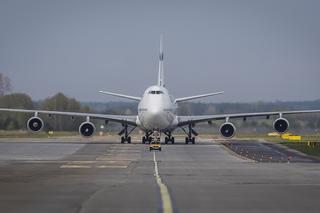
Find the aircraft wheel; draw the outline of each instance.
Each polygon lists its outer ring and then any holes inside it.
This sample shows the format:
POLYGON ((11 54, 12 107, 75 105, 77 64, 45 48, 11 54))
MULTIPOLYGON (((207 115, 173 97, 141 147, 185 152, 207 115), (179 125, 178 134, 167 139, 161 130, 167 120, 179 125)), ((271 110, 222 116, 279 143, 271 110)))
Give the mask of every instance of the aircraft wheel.
POLYGON ((169 138, 167 137, 165 137, 165 144, 168 144, 169 138))
POLYGON ((124 137, 121 137, 121 143, 124 143, 124 137))
POLYGON ((188 144, 189 140, 186 136, 185 140, 185 144, 188 144))
POLYGON ((131 137, 128 137, 127 142, 130 143, 131 143, 131 137))
POLYGON ((193 145, 194 143, 195 145, 195 137, 194 137, 191 139, 193 145))
POLYGON ((142 137, 142 144, 145 144, 146 140, 146 137, 142 137))
POLYGON ((175 143, 175 139, 176 138, 172 137, 171 142, 173 145, 175 143))

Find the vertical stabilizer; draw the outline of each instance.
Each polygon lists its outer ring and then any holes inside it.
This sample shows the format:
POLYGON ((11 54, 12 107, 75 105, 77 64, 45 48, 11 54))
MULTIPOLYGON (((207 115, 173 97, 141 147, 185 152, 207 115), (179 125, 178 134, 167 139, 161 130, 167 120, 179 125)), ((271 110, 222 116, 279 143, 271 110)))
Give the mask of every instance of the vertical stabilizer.
POLYGON ((165 86, 164 81, 163 64, 164 57, 163 48, 163 36, 161 33, 160 38, 160 49, 159 60, 159 64, 158 81, 158 85, 161 86, 165 86))

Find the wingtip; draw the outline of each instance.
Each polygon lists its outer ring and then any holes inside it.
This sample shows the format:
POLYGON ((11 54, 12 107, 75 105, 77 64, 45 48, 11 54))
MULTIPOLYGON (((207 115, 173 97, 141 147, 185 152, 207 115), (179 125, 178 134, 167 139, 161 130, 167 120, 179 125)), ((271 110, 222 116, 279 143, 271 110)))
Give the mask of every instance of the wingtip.
POLYGON ((99 91, 99 93, 106 94, 106 92, 104 91, 99 91))

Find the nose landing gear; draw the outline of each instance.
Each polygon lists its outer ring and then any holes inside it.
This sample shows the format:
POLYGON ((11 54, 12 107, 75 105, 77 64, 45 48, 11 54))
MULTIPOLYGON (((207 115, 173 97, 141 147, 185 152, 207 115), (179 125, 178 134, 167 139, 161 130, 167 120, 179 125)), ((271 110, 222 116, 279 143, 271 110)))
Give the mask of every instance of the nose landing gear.
POLYGON ((150 144, 152 140, 152 138, 150 136, 152 135, 152 131, 147 131, 145 136, 142 137, 142 144, 149 143, 150 144))

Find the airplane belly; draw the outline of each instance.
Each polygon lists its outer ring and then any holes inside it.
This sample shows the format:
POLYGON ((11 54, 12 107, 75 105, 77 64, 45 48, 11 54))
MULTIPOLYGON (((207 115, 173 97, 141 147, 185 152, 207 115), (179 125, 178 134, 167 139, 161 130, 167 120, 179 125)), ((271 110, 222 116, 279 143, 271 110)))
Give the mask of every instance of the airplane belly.
POLYGON ((144 112, 139 115, 139 119, 142 127, 148 130, 152 130, 157 129, 161 130, 168 129, 171 125, 173 120, 173 116, 169 115, 168 114, 167 112, 163 112, 155 114, 153 113, 144 112))

